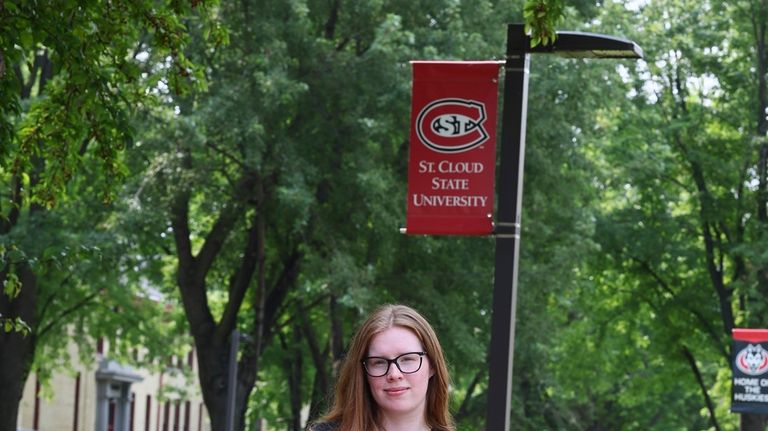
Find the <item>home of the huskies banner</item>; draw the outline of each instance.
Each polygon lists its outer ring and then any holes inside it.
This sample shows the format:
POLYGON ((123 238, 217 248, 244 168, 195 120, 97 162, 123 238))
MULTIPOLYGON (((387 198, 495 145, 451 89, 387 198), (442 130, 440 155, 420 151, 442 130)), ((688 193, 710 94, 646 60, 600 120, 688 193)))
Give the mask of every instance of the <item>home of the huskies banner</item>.
POLYGON ((732 394, 732 402, 731 411, 739 413, 747 413, 768 414, 768 329, 733 329, 732 363, 733 371, 732 394))
POLYGON ((491 234, 493 227, 495 160, 495 141, 499 63, 490 61, 478 62, 426 62, 412 62, 413 78, 406 232, 410 234, 441 234, 482 235, 491 234))

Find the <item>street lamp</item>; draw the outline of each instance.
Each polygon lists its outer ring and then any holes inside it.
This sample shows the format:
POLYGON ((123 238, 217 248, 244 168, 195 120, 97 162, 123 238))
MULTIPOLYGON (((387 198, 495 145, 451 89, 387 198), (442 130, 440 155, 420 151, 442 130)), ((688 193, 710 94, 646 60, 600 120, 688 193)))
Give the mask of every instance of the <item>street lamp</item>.
POLYGON ((518 264, 521 224, 521 214, 529 68, 529 53, 548 53, 575 58, 642 58, 643 54, 639 46, 631 41, 598 34, 574 32, 558 32, 556 41, 552 45, 531 47, 530 38, 525 32, 523 24, 509 24, 506 62, 504 96, 502 118, 500 173, 498 187, 498 208, 495 226, 496 243, 489 369, 488 405, 486 423, 486 431, 508 431, 514 350, 515 313, 517 290, 518 264))

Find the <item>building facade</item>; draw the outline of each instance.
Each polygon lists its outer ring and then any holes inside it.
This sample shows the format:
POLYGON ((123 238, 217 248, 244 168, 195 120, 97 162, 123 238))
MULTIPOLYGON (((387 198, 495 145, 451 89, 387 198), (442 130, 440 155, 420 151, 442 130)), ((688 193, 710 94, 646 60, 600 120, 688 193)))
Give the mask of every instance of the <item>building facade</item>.
MULTIPOLYGON (((19 411, 18 431, 210 431, 210 423, 202 399, 197 377, 197 370, 194 352, 190 352, 185 358, 172 357, 161 372, 132 367, 110 359, 107 344, 100 341, 95 360, 92 364, 73 363, 72 370, 54 373, 50 385, 52 396, 42 396, 40 383, 37 375, 31 374, 26 384, 19 411)), ((76 347, 70 346, 70 358, 78 358, 76 347)))

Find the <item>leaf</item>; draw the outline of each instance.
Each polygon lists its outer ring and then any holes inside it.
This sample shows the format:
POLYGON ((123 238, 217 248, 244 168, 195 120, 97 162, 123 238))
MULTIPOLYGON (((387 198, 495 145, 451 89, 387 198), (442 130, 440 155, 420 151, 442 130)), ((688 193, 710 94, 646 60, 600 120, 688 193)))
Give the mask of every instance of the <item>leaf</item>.
POLYGON ((20 294, 22 286, 19 280, 17 275, 13 272, 9 272, 6 277, 3 284, 4 292, 9 298, 14 299, 20 294))
POLYGON ((16 318, 14 322, 15 328, 16 333, 20 333, 25 336, 29 335, 31 331, 31 329, 27 323, 25 322, 20 318, 16 318))
POLYGON ((22 251, 15 247, 13 247, 7 252, 6 256, 11 263, 18 263, 23 261, 26 260, 26 254, 22 251))
POLYGON ((26 49, 32 49, 34 41, 32 32, 29 30, 25 31, 20 32, 19 37, 19 44, 26 49))

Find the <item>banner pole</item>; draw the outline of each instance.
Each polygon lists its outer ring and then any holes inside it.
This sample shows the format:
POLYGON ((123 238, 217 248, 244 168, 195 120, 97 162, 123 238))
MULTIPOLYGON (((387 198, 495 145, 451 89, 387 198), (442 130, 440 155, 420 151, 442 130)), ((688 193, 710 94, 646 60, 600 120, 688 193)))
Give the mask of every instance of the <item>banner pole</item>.
POLYGON ((524 48, 528 40, 522 24, 509 24, 508 29, 508 40, 504 83, 501 141, 500 171, 498 187, 498 209, 495 229, 496 244, 489 366, 489 381, 486 431, 508 431, 511 405, 518 267, 521 226, 521 208, 522 200, 529 69, 529 57, 524 48))

